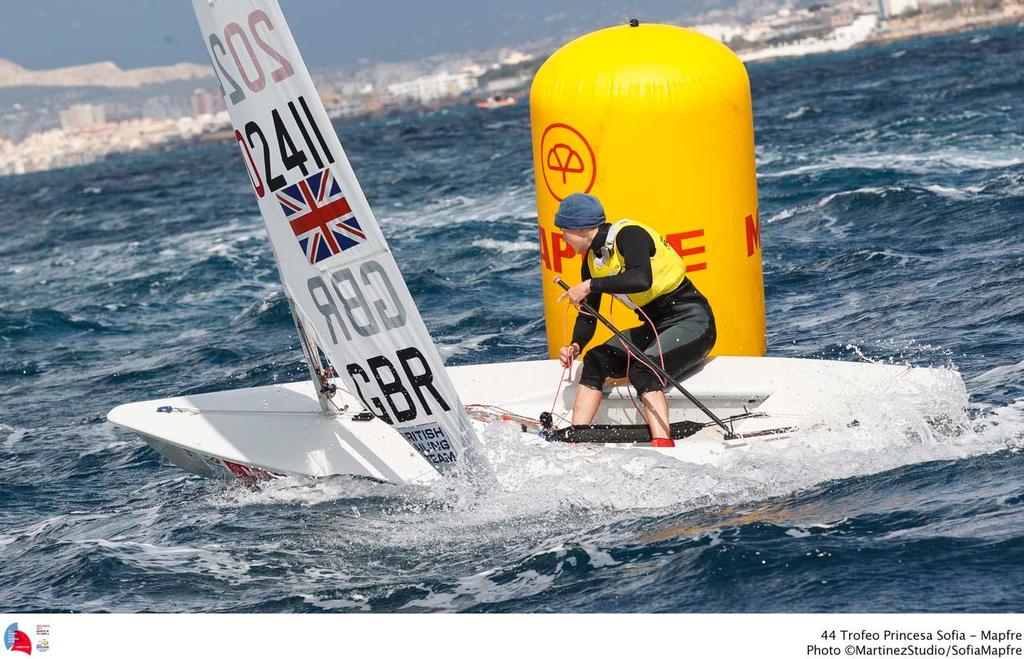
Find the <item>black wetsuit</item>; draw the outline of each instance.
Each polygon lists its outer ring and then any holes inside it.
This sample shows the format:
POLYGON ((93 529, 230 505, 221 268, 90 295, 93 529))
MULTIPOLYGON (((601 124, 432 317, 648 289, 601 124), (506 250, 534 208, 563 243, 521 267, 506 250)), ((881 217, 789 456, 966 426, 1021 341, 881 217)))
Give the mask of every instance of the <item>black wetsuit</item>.
MULTIPOLYGON (((713 313, 706 299, 687 278, 675 290, 658 297, 641 308, 654 325, 663 351, 660 355, 655 333, 642 314, 637 313, 643 325, 624 331, 631 342, 659 364, 663 355, 665 370, 677 379, 702 361, 711 350, 717 338, 713 313)), ((586 301, 595 309, 600 309, 601 294, 622 294, 642 292, 651 288, 653 280, 651 261, 656 249, 653 239, 644 229, 630 224, 616 234, 615 248, 624 261, 624 271, 616 275, 592 279, 591 292, 586 301)), ((627 353, 617 338, 612 337, 605 343, 590 350, 585 358, 580 384, 601 391, 606 378, 621 378, 627 376, 639 395, 664 388, 660 378, 648 367, 632 358, 626 373, 627 353)), ((596 328, 597 319, 580 314, 575 324, 572 341, 582 348, 592 339, 596 328)), ((605 243, 611 224, 603 224, 591 244, 590 250, 597 255, 605 243)), ((581 282, 591 278, 587 258, 583 258, 581 282)))

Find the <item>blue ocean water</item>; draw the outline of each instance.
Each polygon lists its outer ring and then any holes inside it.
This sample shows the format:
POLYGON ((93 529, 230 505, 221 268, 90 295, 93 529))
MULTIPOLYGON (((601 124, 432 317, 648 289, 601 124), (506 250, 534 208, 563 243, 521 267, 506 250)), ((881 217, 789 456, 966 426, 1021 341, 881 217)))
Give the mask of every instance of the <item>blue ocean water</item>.
MULTIPOLYGON (((496 431, 487 441, 499 485, 484 493, 455 481, 418 489, 344 478, 275 482, 261 489, 191 476, 164 461, 138 439, 105 423, 105 412, 118 403, 162 396, 260 385, 308 377, 249 184, 233 143, 118 157, 89 167, 0 179, 0 578, 5 610, 30 611, 1020 611, 1024 606, 1024 360, 1020 335, 1024 324, 1024 27, 1011 27, 750 67, 755 110, 770 355, 908 363, 959 369, 972 397, 960 433, 936 428, 852 436, 853 448, 749 456, 718 470, 679 464, 636 474, 614 458, 569 460, 527 448, 496 431)), ((431 331, 451 365, 536 358, 545 354, 528 115, 524 105, 488 113, 469 108, 339 125, 338 131, 431 331)))

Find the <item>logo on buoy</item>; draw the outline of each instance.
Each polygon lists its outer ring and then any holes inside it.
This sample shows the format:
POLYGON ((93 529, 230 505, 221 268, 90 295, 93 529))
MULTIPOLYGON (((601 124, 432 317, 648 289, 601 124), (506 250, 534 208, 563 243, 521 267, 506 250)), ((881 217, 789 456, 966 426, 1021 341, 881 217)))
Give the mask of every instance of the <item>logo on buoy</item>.
POLYGON ((580 132, 567 124, 556 123, 548 126, 542 135, 540 152, 543 159, 542 173, 548 190, 558 202, 574 192, 589 193, 596 179, 596 159, 590 144, 580 132))

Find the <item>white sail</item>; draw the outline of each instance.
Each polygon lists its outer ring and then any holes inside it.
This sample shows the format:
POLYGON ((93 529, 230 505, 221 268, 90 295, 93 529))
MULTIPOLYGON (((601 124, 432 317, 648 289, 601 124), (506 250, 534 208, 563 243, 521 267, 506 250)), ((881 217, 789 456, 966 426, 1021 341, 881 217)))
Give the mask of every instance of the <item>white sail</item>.
MULTIPOLYGON (((217 75, 270 239, 285 291, 301 321, 300 333, 309 331, 350 392, 360 397, 367 409, 402 433, 421 454, 442 471, 462 461, 477 442, 470 422, 408 290, 327 115, 276 0, 193 0, 193 5, 217 75)), ((318 359, 314 349, 306 351, 307 359, 318 359)))

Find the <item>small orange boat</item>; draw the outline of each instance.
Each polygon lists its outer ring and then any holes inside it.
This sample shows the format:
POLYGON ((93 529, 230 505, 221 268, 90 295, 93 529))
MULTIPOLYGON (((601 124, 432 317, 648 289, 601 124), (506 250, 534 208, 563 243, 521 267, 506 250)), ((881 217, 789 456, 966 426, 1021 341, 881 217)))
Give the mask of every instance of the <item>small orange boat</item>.
POLYGON ((519 101, 513 96, 503 97, 497 95, 487 99, 476 102, 476 108, 489 110, 516 105, 519 101))

